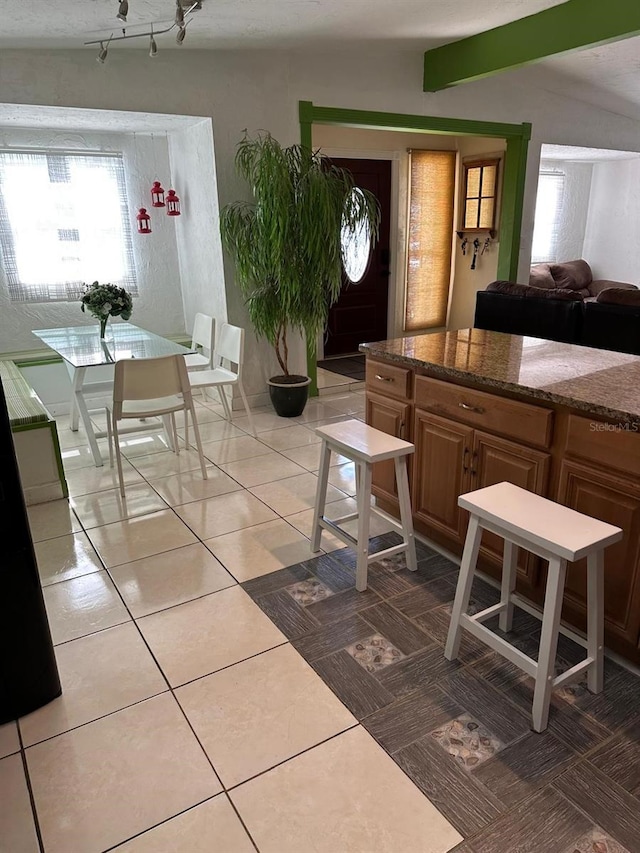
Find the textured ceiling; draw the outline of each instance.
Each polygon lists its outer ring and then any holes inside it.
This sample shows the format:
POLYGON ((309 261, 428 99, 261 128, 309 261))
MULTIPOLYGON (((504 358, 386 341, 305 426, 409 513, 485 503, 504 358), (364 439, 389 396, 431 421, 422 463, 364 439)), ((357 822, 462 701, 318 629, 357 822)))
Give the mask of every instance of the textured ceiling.
MULTIPOLYGON (((202 0, 202 9, 194 13, 184 45, 178 48, 171 33, 157 37, 159 49, 279 49, 300 50, 370 46, 394 46, 413 51, 423 51, 544 10, 558 4, 558 0, 455 0, 309 0, 202 0)), ((640 38, 635 38, 551 59, 525 69, 526 77, 543 88, 640 121, 640 38)), ((82 48, 85 41, 121 34, 122 23, 116 19, 119 0, 30 0, 26 3, 16 3, 1 17, 0 48, 82 48)), ((175 6, 174 0, 130 0, 127 33, 144 32, 153 22, 155 30, 171 25, 175 6)), ((135 49, 148 52, 146 40, 130 39, 113 45, 112 50, 135 49)))
MULTIPOLYGON (((202 0, 202 9, 195 14, 188 43, 207 48, 295 48, 303 46, 372 41, 401 41, 412 47, 420 46, 426 48, 464 37, 556 5, 558 0, 487 0, 481 4, 474 0, 374 0, 202 0)), ((72 48, 97 35, 107 36, 115 28, 117 32, 122 25, 116 18, 119 0, 30 0, 26 3, 16 3, 2 17, 0 47, 29 47, 72 48)), ((173 19, 175 0, 129 0, 128 28, 144 27, 152 22, 159 28, 173 19)))
POLYGON ((573 162, 579 161, 584 162, 595 162, 630 159, 636 159, 640 158, 640 153, 606 149, 599 149, 571 146, 543 144, 541 147, 541 158, 548 160, 557 160, 573 162))

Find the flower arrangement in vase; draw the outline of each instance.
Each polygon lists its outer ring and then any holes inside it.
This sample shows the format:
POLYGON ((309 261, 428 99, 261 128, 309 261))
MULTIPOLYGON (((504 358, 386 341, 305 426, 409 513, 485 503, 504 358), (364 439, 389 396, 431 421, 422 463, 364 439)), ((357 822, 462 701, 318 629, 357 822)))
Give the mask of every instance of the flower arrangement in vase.
POLYGON ((131 294, 123 288, 109 283, 103 284, 95 281, 90 285, 84 285, 84 292, 81 298, 81 311, 87 310, 100 321, 100 338, 104 339, 108 320, 110 316, 122 316, 123 320, 128 320, 132 314, 133 304, 131 294))

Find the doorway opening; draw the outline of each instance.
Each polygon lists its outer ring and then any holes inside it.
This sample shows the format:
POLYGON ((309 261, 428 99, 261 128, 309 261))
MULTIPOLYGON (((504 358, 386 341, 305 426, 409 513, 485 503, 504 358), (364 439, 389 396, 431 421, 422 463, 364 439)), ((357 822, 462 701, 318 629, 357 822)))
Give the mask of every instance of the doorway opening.
MULTIPOLYGON (((501 123, 468 121, 459 119, 351 110, 315 106, 312 102, 299 102, 299 113, 302 145, 318 148, 317 132, 322 125, 352 129, 385 131, 394 133, 425 134, 443 137, 489 137, 504 140, 504 163, 500 204, 501 208, 501 231, 497 262, 497 277, 514 280, 517 275, 527 148, 532 126, 527 123, 516 125, 501 123)), ((311 393, 317 395, 317 357, 324 354, 324 341, 307 340, 307 371, 312 380, 311 393)), ((397 336, 397 329, 391 327, 390 318, 397 315, 397 302, 403 294, 394 293, 395 304, 388 301, 387 334, 381 339, 397 336)), ((350 152, 326 151, 323 147, 323 153, 333 157, 348 156, 352 159, 371 158, 371 152, 350 152)), ((394 164, 392 160, 392 187, 394 179, 394 164)), ((394 223, 392 214, 390 227, 393 232, 394 223)), ((399 172, 395 163, 395 181, 399 172)), ((380 159, 390 159, 388 151, 385 158, 377 155, 380 159)), ((445 139, 441 148, 451 143, 445 139)), ((394 245, 393 233, 390 242, 394 245)))

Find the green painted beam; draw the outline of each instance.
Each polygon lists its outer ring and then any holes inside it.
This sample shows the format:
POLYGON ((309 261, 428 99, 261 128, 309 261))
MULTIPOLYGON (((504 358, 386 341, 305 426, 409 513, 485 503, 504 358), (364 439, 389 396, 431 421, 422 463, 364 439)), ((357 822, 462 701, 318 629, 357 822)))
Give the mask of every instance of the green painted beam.
POLYGON ((427 51, 424 56, 424 91, 433 92, 538 62, 549 57, 617 41, 640 34, 640 0, 569 0, 543 11, 461 40, 427 51))
POLYGON ((525 133, 531 134, 531 124, 525 123, 519 125, 487 121, 473 121, 447 117, 404 114, 315 106, 310 102, 300 102, 301 137, 312 124, 325 124, 368 129, 387 130, 402 132, 421 132, 427 134, 465 136, 483 136, 503 138, 514 136, 520 137, 525 133))

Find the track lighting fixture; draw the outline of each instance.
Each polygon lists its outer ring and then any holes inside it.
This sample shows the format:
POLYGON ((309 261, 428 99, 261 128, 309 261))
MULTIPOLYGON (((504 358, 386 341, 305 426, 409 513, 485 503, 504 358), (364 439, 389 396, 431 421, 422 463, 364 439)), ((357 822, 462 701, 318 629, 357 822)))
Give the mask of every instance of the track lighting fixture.
MULTIPOLYGON (((202 0, 193 0, 187 9, 183 4, 184 0, 176 0, 174 22, 162 29, 154 29, 154 25, 150 24, 150 30, 143 32, 138 32, 127 34, 126 28, 122 28, 122 34, 114 37, 112 32, 105 44, 105 38, 84 42, 85 45, 100 45, 97 61, 101 63, 105 62, 111 41, 117 41, 134 38, 149 37, 149 55, 154 58, 157 54, 158 48, 154 37, 177 29, 176 38, 177 45, 181 45, 185 41, 187 25, 191 22, 191 13, 202 8, 202 0)), ((129 0, 119 0, 117 18, 126 23, 129 9, 129 0)))
POLYGON ((100 42, 100 49, 97 57, 97 61, 102 64, 104 64, 107 58, 108 54, 108 48, 111 38, 107 42, 106 47, 103 41, 100 42))

